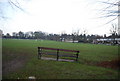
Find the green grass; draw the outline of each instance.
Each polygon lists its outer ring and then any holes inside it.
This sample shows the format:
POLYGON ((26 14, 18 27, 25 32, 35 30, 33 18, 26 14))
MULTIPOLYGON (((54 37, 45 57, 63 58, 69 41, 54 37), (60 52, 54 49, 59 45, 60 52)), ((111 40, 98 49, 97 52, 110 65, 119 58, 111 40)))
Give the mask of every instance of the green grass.
POLYGON ((93 78, 100 79, 114 79, 118 78, 118 71, 113 69, 95 66, 98 62, 107 61, 109 61, 117 58, 118 56, 118 47, 116 46, 97 45, 92 44, 74 43, 59 42, 55 41, 39 40, 38 41, 32 40, 25 40, 7 39, 3 39, 2 43, 3 45, 3 63, 7 63, 11 61, 22 59, 25 60, 22 67, 21 68, 17 68, 15 71, 11 71, 6 74, 3 74, 3 78, 6 79, 17 79, 18 77, 22 79, 25 79, 29 77, 30 76, 34 76, 38 79, 95 79, 93 78), (37 48, 38 46, 55 48, 66 49, 79 50, 80 52, 78 62, 62 62, 56 61, 38 60, 37 57, 37 48), (89 61, 89 65, 88 63, 89 61))

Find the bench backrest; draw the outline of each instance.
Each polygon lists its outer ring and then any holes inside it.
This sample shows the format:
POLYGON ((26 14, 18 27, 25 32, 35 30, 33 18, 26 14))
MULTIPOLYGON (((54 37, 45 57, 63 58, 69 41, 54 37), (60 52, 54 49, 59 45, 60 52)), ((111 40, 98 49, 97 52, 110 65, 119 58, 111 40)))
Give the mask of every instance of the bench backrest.
POLYGON ((76 58, 76 62, 78 60, 78 54, 79 54, 79 51, 76 51, 76 50, 68 50, 68 49, 57 49, 58 48, 38 47, 38 58, 41 58, 42 54, 46 54, 46 55, 56 55, 57 56, 57 59, 56 60, 58 60, 60 56, 61 57, 62 56, 62 57, 75 57, 76 58), (51 50, 52 51, 53 49, 54 53, 53 52, 49 52, 47 51, 47 53, 43 52, 43 50, 51 50), (70 52, 75 53, 75 54, 70 54, 70 52), (69 53, 63 53, 63 52, 69 52, 69 53), (62 52, 62 53, 61 53, 62 52))

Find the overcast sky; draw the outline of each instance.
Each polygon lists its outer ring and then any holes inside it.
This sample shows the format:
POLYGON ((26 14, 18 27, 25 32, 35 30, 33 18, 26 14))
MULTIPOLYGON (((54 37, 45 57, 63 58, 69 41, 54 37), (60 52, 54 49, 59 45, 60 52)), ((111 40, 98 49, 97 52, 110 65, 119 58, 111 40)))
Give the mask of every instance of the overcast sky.
MULTIPOLYGON (((105 4, 104 4, 99 1, 103 1, 109 1, 107 0, 103 0, 97 1, 99 0, 26 0, 28 1, 22 0, 18 0, 21 6, 25 11, 26 12, 23 12, 14 8, 11 8, 11 6, 7 4, 6 3, 5 1, 1 0, 0 0, 1 2, 0 6, 4 12, 4 16, 5 15, 9 18, 6 20, 1 19, 0 21, 0 25, 1 23, 0 29, 2 29, 4 34, 9 33, 23 31, 23 32, 32 31, 41 31, 45 32, 52 33, 60 34, 61 32, 65 32, 69 34, 73 32, 71 31, 77 30, 79 29, 81 34, 85 29, 87 32, 87 34, 97 34, 102 35, 106 34, 109 35, 111 26, 111 24, 116 23, 117 25, 117 20, 114 21, 109 23, 110 24, 105 24, 108 22, 113 18, 97 18, 103 16, 100 14, 104 14, 105 13, 101 10, 109 5, 105 4)), ((117 8, 116 6, 115 11, 117 8)), ((115 0, 111 0, 113 1, 115 0)))

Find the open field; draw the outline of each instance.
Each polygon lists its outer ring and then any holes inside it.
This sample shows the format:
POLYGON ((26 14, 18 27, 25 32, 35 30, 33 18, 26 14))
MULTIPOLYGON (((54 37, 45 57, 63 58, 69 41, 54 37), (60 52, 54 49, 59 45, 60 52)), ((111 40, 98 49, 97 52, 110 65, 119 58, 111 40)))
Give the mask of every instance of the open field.
POLYGON ((114 60, 118 59, 118 46, 96 45, 94 44, 70 43, 64 42, 51 41, 43 40, 30 40, 12 39, 3 39, 2 44, 3 44, 2 48, 3 64, 3 79, 17 79, 18 77, 21 79, 26 79, 30 76, 34 76, 38 79, 117 79, 118 77, 118 71, 117 67, 112 66, 112 69, 111 66, 98 66, 103 62, 110 62, 114 60), (47 47, 64 49, 79 50, 80 52, 78 62, 64 62, 56 61, 42 60, 38 60, 37 55, 37 48, 38 46, 47 47))

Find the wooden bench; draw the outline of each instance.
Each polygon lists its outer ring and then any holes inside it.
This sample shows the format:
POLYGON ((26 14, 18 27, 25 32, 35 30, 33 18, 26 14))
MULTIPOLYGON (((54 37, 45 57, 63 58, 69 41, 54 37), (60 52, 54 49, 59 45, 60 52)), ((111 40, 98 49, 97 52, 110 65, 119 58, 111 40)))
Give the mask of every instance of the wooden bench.
POLYGON ((60 57, 66 57, 75 58, 75 61, 79 61, 78 60, 79 51, 74 50, 60 49, 54 48, 42 47, 38 47, 38 59, 41 59, 42 55, 49 55, 56 56, 56 60, 58 61, 60 57))

